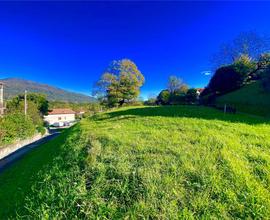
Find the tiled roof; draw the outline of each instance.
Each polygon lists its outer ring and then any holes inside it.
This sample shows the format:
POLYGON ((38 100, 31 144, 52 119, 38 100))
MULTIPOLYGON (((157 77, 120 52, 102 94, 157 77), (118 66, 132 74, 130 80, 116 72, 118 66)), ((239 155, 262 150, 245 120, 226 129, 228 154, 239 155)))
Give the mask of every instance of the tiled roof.
POLYGON ((75 112, 73 110, 69 109, 53 109, 52 111, 48 112, 48 115, 52 115, 63 114, 75 114, 75 112))
POLYGON ((198 88, 197 91, 202 92, 204 89, 205 88, 198 88))

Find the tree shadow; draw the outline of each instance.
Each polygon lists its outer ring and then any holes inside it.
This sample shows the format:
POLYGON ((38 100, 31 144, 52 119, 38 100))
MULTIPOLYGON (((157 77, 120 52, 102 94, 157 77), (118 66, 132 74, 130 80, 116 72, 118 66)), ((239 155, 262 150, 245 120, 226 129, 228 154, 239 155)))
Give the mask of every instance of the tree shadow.
POLYGON ((145 117, 145 116, 150 117, 158 116, 167 117, 177 117, 194 118, 210 120, 217 120, 236 123, 243 123, 251 125, 256 124, 270 124, 270 119, 257 116, 246 115, 242 113, 238 113, 234 114, 228 113, 225 114, 221 111, 213 108, 201 106, 192 106, 184 105, 182 106, 167 106, 145 107, 140 107, 121 109, 118 111, 109 112, 95 117, 94 120, 121 120, 129 118, 133 118, 134 116, 145 117))

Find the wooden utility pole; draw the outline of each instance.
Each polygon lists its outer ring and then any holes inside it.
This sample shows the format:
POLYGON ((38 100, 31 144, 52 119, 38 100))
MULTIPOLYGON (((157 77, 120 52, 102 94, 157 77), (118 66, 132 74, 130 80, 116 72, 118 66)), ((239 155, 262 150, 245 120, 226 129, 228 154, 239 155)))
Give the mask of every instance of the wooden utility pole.
POLYGON ((0 84, 0 116, 4 114, 4 85, 1 81, 0 84))
POLYGON ((27 107, 28 109, 27 100, 27 90, 25 90, 24 99, 24 103, 25 101, 24 106, 24 111, 26 117, 27 114, 27 107))

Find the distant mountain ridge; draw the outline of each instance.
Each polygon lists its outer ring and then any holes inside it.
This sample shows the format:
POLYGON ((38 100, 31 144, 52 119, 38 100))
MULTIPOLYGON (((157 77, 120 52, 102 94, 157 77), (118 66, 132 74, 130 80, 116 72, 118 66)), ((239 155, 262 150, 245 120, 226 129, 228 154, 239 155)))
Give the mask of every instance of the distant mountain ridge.
POLYGON ((94 102, 97 100, 96 99, 90 96, 85 95, 78 93, 69 91, 59 88, 45 84, 40 83, 28 80, 17 78, 6 78, 4 79, 0 79, 0 81, 4 83, 4 97, 5 99, 9 99, 19 94, 23 94, 26 89, 29 92, 41 93, 46 95, 49 101, 59 101, 68 102, 81 103, 94 102))

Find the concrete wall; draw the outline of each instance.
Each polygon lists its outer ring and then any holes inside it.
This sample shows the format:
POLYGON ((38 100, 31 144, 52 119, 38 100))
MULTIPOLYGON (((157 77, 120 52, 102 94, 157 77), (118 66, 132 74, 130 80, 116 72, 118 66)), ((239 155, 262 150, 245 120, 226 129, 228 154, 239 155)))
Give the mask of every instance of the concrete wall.
POLYGON ((42 136, 41 134, 36 134, 36 135, 31 138, 30 138, 23 140, 18 141, 15 143, 7 145, 3 147, 0 147, 0 159, 4 158, 5 157, 19 149, 40 139, 46 135, 46 134, 42 136))
POLYGON ((53 125, 54 123, 61 122, 71 122, 75 120, 75 114, 58 114, 56 115, 52 115, 44 116, 44 120, 50 125, 53 125))

